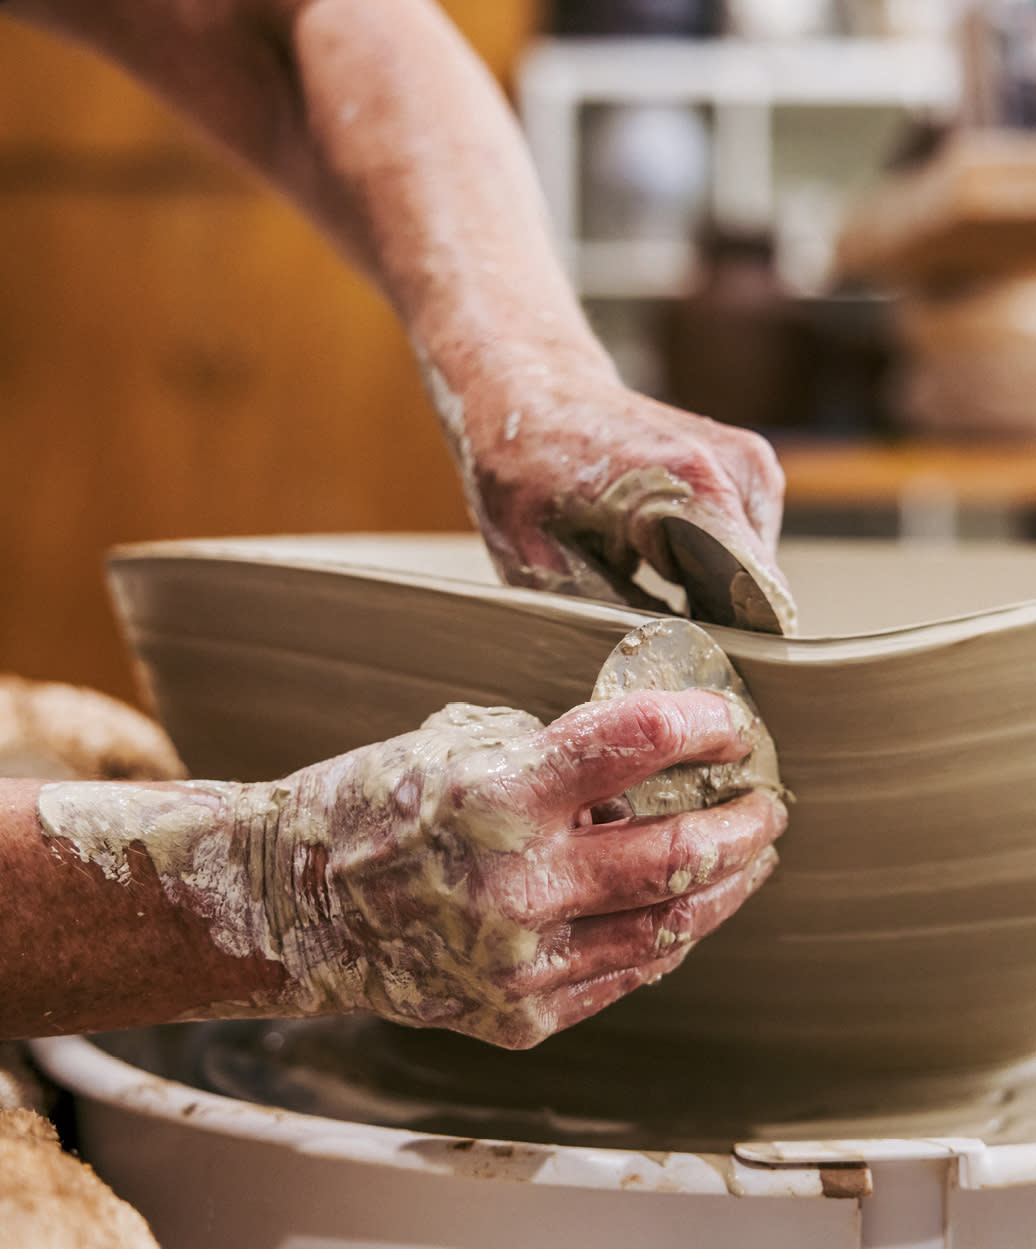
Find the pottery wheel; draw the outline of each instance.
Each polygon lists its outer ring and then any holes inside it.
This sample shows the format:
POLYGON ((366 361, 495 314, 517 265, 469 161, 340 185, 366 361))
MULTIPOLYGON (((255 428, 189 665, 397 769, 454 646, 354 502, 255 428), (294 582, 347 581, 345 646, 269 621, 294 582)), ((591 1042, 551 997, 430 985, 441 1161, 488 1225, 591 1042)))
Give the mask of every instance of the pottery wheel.
POLYGON ((891 1072, 849 1073, 782 1061, 769 1067, 734 1053, 649 1042, 632 1052, 627 1038, 582 1034, 582 1024, 528 1052, 512 1053, 449 1033, 411 1029, 356 1015, 340 1019, 171 1025, 94 1038, 106 1051, 155 1074, 230 1097, 334 1119, 450 1135, 564 1144, 695 1152, 726 1152, 738 1141, 955 1137, 978 1138, 989 1144, 1029 1143, 1036 1138, 1036 1062, 966 1077, 908 1078, 891 1072), (682 1071, 680 1083, 664 1073, 682 1071))
MULTIPOLYGON (((1036 1061, 968 1074, 896 1072, 893 1056, 881 1069, 861 1070, 859 1062, 834 1054, 824 1062, 771 1048, 746 1052, 675 1035, 610 1031, 607 1011, 526 1052, 511 1053, 455 1034, 406 1028, 364 1016, 292 1021, 207 1023, 147 1029, 102 1039, 103 1048, 149 1071, 232 1097, 331 1118, 452 1135, 632 1148, 716 1152, 744 1140, 971 1137, 995 1144, 1036 1140, 1036 1061)), ((650 620, 620 642, 602 668, 593 697, 607 699, 635 689, 709 688, 731 699, 751 724, 756 746, 742 764, 712 767, 682 764, 630 791, 631 804, 640 812, 697 809, 758 784, 779 788, 776 752, 735 669, 710 637, 684 620, 650 620)))

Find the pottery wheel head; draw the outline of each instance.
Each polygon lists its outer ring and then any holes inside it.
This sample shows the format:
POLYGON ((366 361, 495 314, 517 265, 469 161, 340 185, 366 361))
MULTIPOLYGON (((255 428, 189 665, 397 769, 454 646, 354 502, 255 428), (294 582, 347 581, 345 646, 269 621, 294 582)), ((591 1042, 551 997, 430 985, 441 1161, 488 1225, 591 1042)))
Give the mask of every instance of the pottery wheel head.
POLYGON ((744 685, 724 652, 703 630, 684 619, 655 619, 637 628, 619 642, 600 670, 592 695, 593 701, 608 699, 641 690, 679 691, 694 688, 717 692, 731 703, 735 720, 753 745, 747 757, 734 763, 676 765, 632 788, 626 795, 635 815, 666 814, 697 810, 726 801, 753 788, 765 788, 782 795, 776 749, 744 685))

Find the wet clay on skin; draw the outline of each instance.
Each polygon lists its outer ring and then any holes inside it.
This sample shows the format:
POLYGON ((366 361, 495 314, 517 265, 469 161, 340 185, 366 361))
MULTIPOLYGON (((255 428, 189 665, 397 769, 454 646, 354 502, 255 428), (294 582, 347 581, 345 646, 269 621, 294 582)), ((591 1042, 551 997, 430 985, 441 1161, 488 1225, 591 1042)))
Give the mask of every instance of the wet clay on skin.
POLYGON ((543 751, 533 736, 542 723, 524 712, 454 703, 428 719, 421 729, 300 771, 279 782, 244 785, 203 782, 162 789, 63 782, 44 787, 39 798, 39 818, 47 836, 68 843, 83 862, 96 864, 110 881, 129 885, 129 848, 148 857, 169 900, 207 921, 214 945, 235 957, 257 955, 283 964, 290 985, 276 1000, 251 1003, 274 1014, 372 1011, 389 1020, 453 1028, 505 1044, 529 1044, 557 1027, 553 995, 564 983, 531 993, 516 981, 524 969, 546 966, 566 972, 568 959, 546 940, 566 927, 526 904, 529 896, 550 899, 550 860, 536 854, 543 814, 536 807, 533 774, 543 770, 543 751))
MULTIPOLYGON (((682 763, 668 769, 632 788, 626 796, 637 815, 658 815, 697 810, 720 803, 750 790, 765 790, 780 798, 783 794, 774 742, 759 716, 742 681, 724 653, 705 632, 685 620, 652 620, 629 634, 618 645, 603 666, 592 695, 594 700, 609 699, 640 690, 677 691, 696 688, 718 693, 729 701, 731 714, 743 740, 751 744, 750 752, 737 762, 714 764, 682 763)), ((678 893, 680 881, 670 885, 678 893)))
MULTIPOLYGON (((430 718, 419 732, 344 757, 322 772, 303 772, 280 783, 248 785, 199 781, 164 790, 83 782, 58 783, 42 788, 38 812, 46 835, 67 842, 83 862, 97 864, 107 878, 127 885, 130 876, 127 855, 131 845, 149 857, 168 898, 208 921, 215 946, 239 958, 256 953, 283 963, 295 987, 293 1004, 304 1013, 372 1007, 387 1018, 433 1020, 459 1009, 456 996, 484 997, 488 973, 533 960, 539 935, 502 916, 487 916, 481 933, 460 932, 457 902, 466 882, 449 879, 445 861, 423 849, 422 830, 439 819, 442 794, 436 785, 452 755, 465 751, 468 771, 492 771, 500 749, 541 724, 532 716, 508 710, 453 706, 430 718), (397 838, 391 865, 393 884, 415 915, 399 932, 387 930, 378 913, 377 837, 388 833, 387 827, 363 828, 363 815, 380 813, 397 838), (407 971, 406 947, 413 941, 435 944, 435 971, 418 979, 407 971), (380 966, 365 956, 352 933, 358 921, 373 928, 386 959, 380 966), (327 882, 331 876, 349 882, 342 898, 327 882), (357 817, 350 836, 342 836, 342 815, 357 817), (369 885, 362 877, 366 857, 376 858, 369 885), (233 813, 229 823, 214 821, 219 807, 233 813)), ((465 813, 466 834, 490 853, 520 853, 532 834, 521 812, 471 806, 465 813)))
MULTIPOLYGON (((728 517, 717 506, 697 497, 691 486, 661 466, 626 472, 589 503, 576 496, 557 501, 559 536, 569 544, 599 552, 601 566, 636 571, 628 567, 635 551, 640 551, 659 575, 676 587, 685 584, 681 568, 668 541, 663 522, 670 518, 684 518, 703 528, 742 567, 727 587, 717 586, 717 594, 730 600, 732 619, 703 616, 710 623, 731 624, 736 617, 740 628, 774 628, 761 625, 756 617, 769 620, 775 617, 782 633, 795 633, 798 615, 790 591, 744 547, 728 517), (757 600, 766 608, 762 613, 753 603, 757 600)), ((700 616, 692 602, 691 613, 696 620, 700 616)), ((618 598, 613 589, 604 598, 618 598)))

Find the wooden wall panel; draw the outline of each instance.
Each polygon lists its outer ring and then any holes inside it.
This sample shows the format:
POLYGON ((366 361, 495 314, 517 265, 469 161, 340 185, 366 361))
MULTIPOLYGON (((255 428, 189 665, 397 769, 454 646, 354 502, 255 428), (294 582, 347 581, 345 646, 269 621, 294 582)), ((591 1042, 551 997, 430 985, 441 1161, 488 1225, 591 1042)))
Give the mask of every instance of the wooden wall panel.
POLYGON ((113 686, 111 628, 97 570, 104 549, 115 541, 220 533, 462 527, 466 521, 450 462, 408 360, 406 345, 388 309, 344 274, 324 245, 276 202, 257 196, 134 196, 113 206, 109 196, 0 196, 0 417, 5 481, 0 496, 0 549, 5 605, 0 617, 0 653, 7 669, 113 686))
MULTIPOLYGON (((184 165, 213 170, 209 148, 116 71, 8 21, 0 23, 0 465, 0 670, 81 682, 131 697, 130 670, 111 620, 100 570, 104 551, 115 542, 208 534, 356 530, 454 529, 468 526, 461 492, 402 335, 390 311, 289 207, 220 168, 200 181, 184 165)), ((532 21, 529 3, 482 5, 456 0, 446 5, 462 23, 473 14, 495 69, 503 74, 532 21)))
POLYGON ((67 150, 136 148, 142 144, 176 145, 194 149, 198 141, 172 113, 122 72, 85 50, 0 16, 0 143, 22 145, 53 144, 67 150))

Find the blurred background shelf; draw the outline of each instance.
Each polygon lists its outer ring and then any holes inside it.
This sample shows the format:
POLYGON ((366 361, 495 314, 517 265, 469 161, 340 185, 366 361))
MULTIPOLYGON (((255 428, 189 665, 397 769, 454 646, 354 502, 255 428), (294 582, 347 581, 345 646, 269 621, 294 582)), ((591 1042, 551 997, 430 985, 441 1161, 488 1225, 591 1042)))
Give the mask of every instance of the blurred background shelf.
MULTIPOLYGON (((730 37, 717 39, 547 39, 534 42, 520 60, 517 76, 518 106, 562 249, 575 282, 587 297, 681 296, 693 282, 693 245, 687 237, 649 240, 636 239, 604 241, 587 236, 587 196, 593 194, 587 149, 592 146, 594 109, 653 105, 694 111, 707 132, 705 210, 713 221, 743 228, 771 228, 779 211, 780 111, 813 110, 813 117, 796 119, 823 146, 822 128, 832 129, 830 116, 820 117, 815 110, 863 110, 872 116, 848 134, 835 132, 835 147, 847 141, 856 148, 847 164, 847 182, 870 174, 890 129, 889 113, 949 117, 961 106, 962 75, 959 57, 945 39, 834 38, 753 42, 730 37)), ((652 139, 642 128, 641 143, 652 139)))
POLYGON ((1036 507, 1036 454, 1021 452, 1014 442, 955 441, 917 437, 887 442, 865 439, 830 442, 806 439, 778 441, 778 450, 786 479, 787 533, 841 533, 912 540, 1001 539, 1032 539, 1036 507))
POLYGON ((522 58, 519 81, 524 114, 529 101, 554 99, 556 106, 569 108, 586 101, 669 99, 691 102, 748 103, 868 104, 892 102, 908 107, 954 105, 961 89, 959 63, 944 40, 928 39, 841 37, 754 41, 728 36, 698 39, 632 37, 546 38, 533 42, 522 58))
POLYGON ((698 252, 690 239, 661 239, 607 240, 597 239, 568 244, 566 251, 570 275, 581 295, 587 299, 621 299, 670 298, 687 294, 694 286, 699 270, 698 252))

